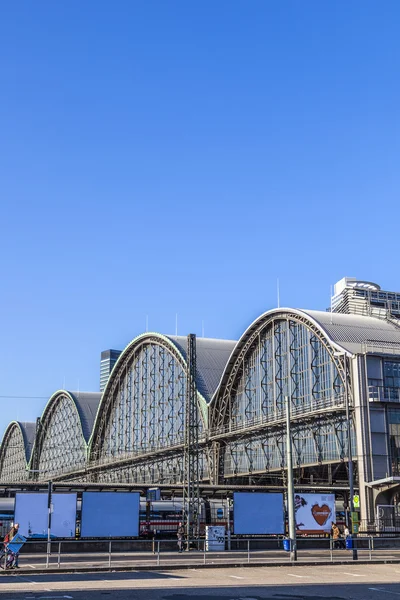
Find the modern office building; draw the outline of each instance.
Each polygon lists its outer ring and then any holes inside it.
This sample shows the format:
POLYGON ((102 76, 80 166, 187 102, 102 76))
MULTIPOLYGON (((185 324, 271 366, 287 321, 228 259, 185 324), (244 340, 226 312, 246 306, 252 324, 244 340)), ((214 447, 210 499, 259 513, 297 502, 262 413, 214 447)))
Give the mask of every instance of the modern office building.
POLYGON ((110 349, 101 352, 100 373, 100 392, 102 393, 104 390, 112 370, 122 351, 110 349))
MULTIPOLYGON (((376 516, 383 505, 400 505, 400 321, 395 316, 400 293, 382 292, 377 284, 346 278, 336 285, 331 312, 278 307, 267 311, 250 324, 237 341, 199 338, 196 343, 197 365, 195 380, 198 414, 199 481, 201 485, 219 487, 283 489, 287 481, 286 458, 286 404, 290 402, 295 484, 297 490, 334 492, 348 507, 349 503, 349 465, 354 464, 354 487, 360 498, 361 516, 366 527, 378 527, 376 516)), ((105 368, 101 395, 60 391, 53 395, 43 414, 31 453, 26 450, 23 429, 14 423, 6 431, 0 451, 0 481, 21 480, 25 456, 27 470, 42 472, 44 464, 54 481, 121 483, 156 485, 179 485, 183 482, 187 424, 186 412, 188 372, 187 338, 144 332, 124 349, 114 369, 105 368), (14 473, 12 466, 18 443, 20 447, 14 473), (62 434, 62 423, 68 423, 68 437, 62 434), (63 453, 56 450, 62 437, 63 453)), ((111 364, 111 350, 104 355, 105 364, 111 364)))

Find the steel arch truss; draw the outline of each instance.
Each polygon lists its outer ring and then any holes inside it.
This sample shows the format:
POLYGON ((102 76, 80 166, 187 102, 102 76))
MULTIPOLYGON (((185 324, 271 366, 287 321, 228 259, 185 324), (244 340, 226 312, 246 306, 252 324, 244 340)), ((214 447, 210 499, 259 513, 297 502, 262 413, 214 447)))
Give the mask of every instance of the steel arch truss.
POLYGON ((335 348, 330 345, 325 334, 304 315, 281 311, 261 320, 251 333, 244 337, 243 342, 232 364, 228 366, 226 373, 226 381, 211 404, 210 427, 212 436, 224 432, 247 428, 259 423, 269 423, 284 418, 284 396, 291 398, 292 408, 292 415, 337 407, 344 406, 345 380, 347 376, 347 389, 351 392, 349 375, 344 366, 344 356, 338 356, 335 348))
POLYGON ((28 475, 25 444, 21 428, 18 422, 11 422, 4 435, 1 446, 0 455, 0 481, 11 482, 21 482, 28 479, 28 475))
POLYGON ((37 433, 34 452, 37 456, 37 463, 34 470, 37 471, 36 479, 46 479, 76 470, 85 466, 87 455, 87 448, 83 433, 79 414, 75 402, 67 392, 60 392, 50 399, 41 419, 38 433, 37 433))
POLYGON ((262 474, 286 469, 286 440, 285 413, 286 397, 290 401, 293 426, 293 448, 295 465, 300 468, 309 465, 316 465, 343 461, 348 454, 348 443, 345 423, 346 389, 351 393, 350 375, 345 367, 344 357, 332 346, 324 333, 305 316, 289 311, 276 311, 259 320, 248 335, 244 336, 235 358, 227 368, 225 375, 225 383, 211 405, 211 425, 210 438, 214 445, 214 465, 218 463, 218 472, 212 471, 215 482, 222 483, 225 478, 240 477, 256 474, 262 474))
MULTIPOLYGON (((348 444, 345 414, 338 414, 327 417, 322 416, 307 420, 294 423, 292 427, 293 451, 293 461, 295 468, 342 462, 348 455, 348 444)), ((251 475, 262 475, 286 469, 286 433, 283 428, 273 427, 263 433, 251 436, 234 438, 225 442, 224 451, 223 474, 224 478, 241 477, 251 475)))
MULTIPOLYGON (((182 481, 182 459, 185 437, 186 361, 169 339, 152 333, 139 338, 131 344, 121 357, 115 368, 100 405, 90 446, 89 471, 99 466, 98 477, 110 481, 111 473, 125 481, 149 482, 150 473, 155 473, 153 483, 182 481), (163 450, 168 456, 169 450, 173 450, 174 458, 161 458, 157 455, 163 450), (146 457, 146 464, 141 464, 141 456, 146 457)), ((199 424, 200 436, 204 430, 203 416, 199 416, 199 424)), ((200 404, 200 397, 197 393, 197 399, 200 404)), ((199 415, 204 414, 199 410, 199 415)))

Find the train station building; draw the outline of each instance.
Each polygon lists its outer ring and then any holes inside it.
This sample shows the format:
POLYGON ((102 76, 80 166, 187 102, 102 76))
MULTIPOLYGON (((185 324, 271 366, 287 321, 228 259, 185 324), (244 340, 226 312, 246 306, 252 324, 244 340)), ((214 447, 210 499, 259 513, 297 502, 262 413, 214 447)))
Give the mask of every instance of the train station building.
MULTIPOLYGON (((286 461, 286 404, 290 405, 295 487, 300 491, 320 491, 337 494, 346 507, 349 503, 349 459, 354 466, 354 488, 360 499, 361 520, 371 527, 376 521, 378 506, 397 505, 400 495, 400 293, 383 291, 377 284, 345 278, 336 284, 329 311, 275 308, 259 316, 243 333, 239 340, 197 338, 195 346, 196 355, 195 390, 197 406, 197 442, 199 485, 205 489, 285 489, 287 480, 286 461)), ((119 354, 101 392, 84 393, 59 390, 52 395, 36 423, 11 422, 4 433, 0 451, 0 485, 36 481, 68 481, 82 484, 92 482, 177 486, 183 482, 187 429, 188 338, 147 332, 137 337, 119 354)))

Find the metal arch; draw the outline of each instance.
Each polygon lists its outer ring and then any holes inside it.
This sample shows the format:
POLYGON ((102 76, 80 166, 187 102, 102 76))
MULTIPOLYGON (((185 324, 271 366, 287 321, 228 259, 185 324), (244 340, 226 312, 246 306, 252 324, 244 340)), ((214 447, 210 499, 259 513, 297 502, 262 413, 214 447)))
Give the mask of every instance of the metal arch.
POLYGON ((52 463, 47 470, 43 470, 42 477, 40 473, 34 474, 34 479, 47 479, 52 475, 60 474, 66 470, 72 470, 86 463, 87 455, 87 445, 85 439, 80 415, 75 401, 72 395, 66 390, 59 390, 52 395, 47 403, 40 419, 40 425, 37 432, 30 460, 28 464, 28 469, 32 469, 32 460, 35 455, 37 463, 33 468, 40 471, 43 458, 43 452, 46 448, 46 440, 52 432, 52 423, 60 410, 60 405, 63 401, 67 402, 70 409, 71 416, 74 429, 75 439, 72 436, 71 428, 68 428, 64 417, 62 424, 60 433, 64 432, 65 436, 64 445, 61 439, 57 440, 57 446, 50 449, 50 457, 48 460, 52 463), (73 452, 73 457, 68 460, 68 456, 73 452), (73 445, 69 447, 67 443, 72 441, 73 445))
MULTIPOLYGON (((251 325, 237 344, 238 351, 235 359, 233 351, 230 360, 234 358, 232 364, 228 364, 222 377, 220 386, 210 405, 210 433, 223 430, 226 424, 228 408, 232 390, 239 374, 246 361, 246 357, 261 334, 273 323, 283 321, 293 321, 303 325, 316 336, 318 340, 326 349, 340 376, 343 386, 345 386, 346 371, 343 356, 334 356, 339 346, 332 341, 322 327, 305 313, 297 312, 290 309, 276 309, 264 314, 251 325), (222 384, 225 378, 227 383, 222 384)), ((347 383, 351 398, 351 383, 347 373, 347 383)))
MULTIPOLYGON (((169 338, 163 335, 155 333, 146 333, 140 335, 131 342, 121 354, 114 367, 102 396, 97 412, 93 429, 88 445, 88 455, 89 463, 99 458, 104 441, 103 437, 112 414, 117 402, 117 392, 121 378, 130 365, 134 366, 134 362, 135 358, 143 348, 149 348, 153 345, 163 348, 170 356, 174 358, 185 373, 187 364, 183 356, 177 347, 173 344, 169 338)), ((203 429, 205 429, 206 424, 201 403, 206 401, 201 394, 197 390, 197 398, 203 429)), ((134 411, 133 419, 137 418, 137 411, 134 411)), ((146 410, 149 410, 150 406, 146 406, 146 410)))
POLYGON ((8 426, 3 437, 0 448, 0 482, 5 476, 7 481, 25 481, 28 477, 25 441, 20 423, 16 421, 12 421, 8 426))

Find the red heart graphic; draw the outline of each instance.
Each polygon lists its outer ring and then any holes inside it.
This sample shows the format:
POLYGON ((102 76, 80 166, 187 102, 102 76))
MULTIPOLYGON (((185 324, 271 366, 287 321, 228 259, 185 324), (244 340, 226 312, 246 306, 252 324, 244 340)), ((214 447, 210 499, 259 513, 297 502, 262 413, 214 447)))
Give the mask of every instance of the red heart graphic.
POLYGON ((319 526, 324 526, 327 521, 331 515, 331 511, 330 507, 326 504, 324 504, 320 507, 317 503, 311 507, 311 512, 315 521, 317 522, 319 526))

